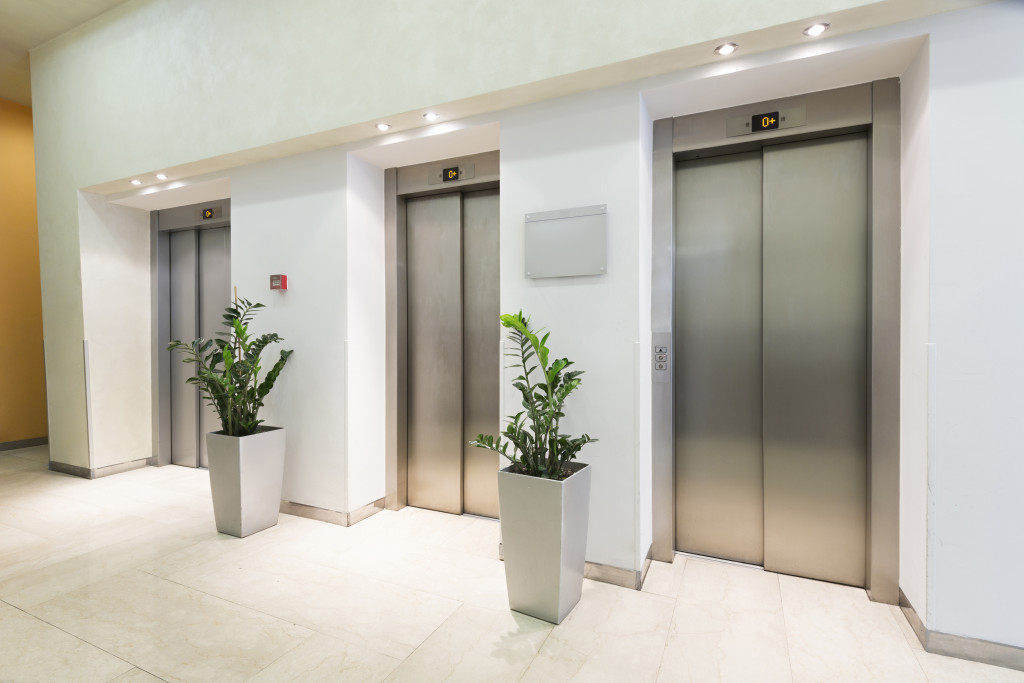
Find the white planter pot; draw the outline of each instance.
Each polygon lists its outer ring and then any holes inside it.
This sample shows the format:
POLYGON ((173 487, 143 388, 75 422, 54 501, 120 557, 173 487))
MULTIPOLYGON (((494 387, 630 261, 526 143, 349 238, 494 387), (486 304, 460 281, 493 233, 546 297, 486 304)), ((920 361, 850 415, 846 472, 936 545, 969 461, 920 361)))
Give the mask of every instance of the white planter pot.
POLYGON ((206 434, 208 453, 211 490, 217 528, 219 532, 238 537, 244 537, 278 524, 282 488, 285 448, 285 429, 263 426, 257 434, 241 437, 228 436, 218 433, 206 434))
POLYGON ((570 463, 577 471, 567 479, 559 481, 511 473, 508 468, 498 471, 498 482, 501 534, 510 609, 556 624, 560 623, 578 602, 582 592, 588 528, 591 467, 583 463, 570 463))

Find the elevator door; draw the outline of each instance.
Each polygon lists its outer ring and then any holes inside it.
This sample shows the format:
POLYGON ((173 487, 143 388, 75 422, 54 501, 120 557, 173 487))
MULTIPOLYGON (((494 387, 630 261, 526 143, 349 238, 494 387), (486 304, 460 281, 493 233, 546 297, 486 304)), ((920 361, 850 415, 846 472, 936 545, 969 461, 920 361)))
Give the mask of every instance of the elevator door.
POLYGON ((867 327, 867 137, 858 134, 764 147, 763 151, 681 162, 676 171, 675 389, 676 393, 676 546, 681 550, 759 564, 770 570, 855 585, 864 585, 865 560, 867 432, 866 353, 867 327))
MULTIPOLYGON (((230 228, 213 228, 202 230, 183 230, 170 233, 169 295, 170 299, 170 338, 189 342, 198 337, 212 339, 226 328, 222 325, 224 309, 230 304, 230 228)), ((171 420, 171 462, 178 465, 208 467, 208 462, 204 434, 221 429, 215 410, 201 399, 198 388, 186 383, 187 378, 194 375, 194 366, 182 362, 178 352, 171 362, 170 390, 171 420)))
POLYGON ((408 503, 413 506, 460 514, 464 512, 496 518, 498 454, 467 446, 479 433, 496 433, 499 426, 499 373, 501 368, 498 285, 498 190, 410 198, 406 202, 407 257, 408 403, 408 503))

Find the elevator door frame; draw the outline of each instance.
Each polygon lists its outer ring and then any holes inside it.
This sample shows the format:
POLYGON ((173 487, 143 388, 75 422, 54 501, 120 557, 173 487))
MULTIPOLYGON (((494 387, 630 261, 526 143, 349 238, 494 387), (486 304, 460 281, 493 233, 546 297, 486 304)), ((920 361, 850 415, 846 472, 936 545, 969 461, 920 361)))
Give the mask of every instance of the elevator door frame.
MULTIPOLYGON (((866 131, 868 139, 869 172, 868 243, 868 426, 865 587, 871 600, 898 605, 900 323, 900 82, 894 78, 854 86, 656 121, 653 128, 652 357, 656 347, 673 348, 674 226, 674 174, 677 161, 758 149, 768 145, 866 131), (729 136, 726 131, 761 112, 800 111, 807 116, 802 125, 754 134, 729 136)), ((670 356, 666 370, 652 369, 653 559, 670 562, 675 553, 674 358, 670 356)))
POLYGON ((152 456, 146 460, 148 465, 163 466, 172 464, 171 398, 170 383, 172 362, 182 362, 167 349, 167 341, 170 337, 170 234, 175 231, 220 228, 231 228, 231 200, 226 198, 201 203, 152 211, 150 215, 151 307, 151 344, 152 428, 152 456), (213 209, 214 215, 208 219, 203 219, 205 209, 213 209))
MULTIPOLYGON (((385 507, 390 510, 398 510, 408 505, 408 390, 407 379, 408 361, 406 199, 459 192, 464 193, 499 188, 500 155, 497 151, 480 154, 385 170, 385 261, 386 315, 386 425, 385 444, 386 484, 385 507), (473 177, 451 182, 441 182, 440 171, 454 167, 473 168, 473 177)), ((496 375, 502 369, 495 368, 496 375)))

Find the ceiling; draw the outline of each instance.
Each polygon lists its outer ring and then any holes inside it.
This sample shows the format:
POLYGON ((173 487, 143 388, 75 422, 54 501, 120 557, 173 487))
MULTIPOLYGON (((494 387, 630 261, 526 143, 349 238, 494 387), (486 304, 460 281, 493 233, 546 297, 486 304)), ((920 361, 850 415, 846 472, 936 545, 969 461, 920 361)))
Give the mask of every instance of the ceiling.
POLYGON ((124 3, 127 0, 0 0, 0 97, 31 107, 31 87, 28 51, 124 3))

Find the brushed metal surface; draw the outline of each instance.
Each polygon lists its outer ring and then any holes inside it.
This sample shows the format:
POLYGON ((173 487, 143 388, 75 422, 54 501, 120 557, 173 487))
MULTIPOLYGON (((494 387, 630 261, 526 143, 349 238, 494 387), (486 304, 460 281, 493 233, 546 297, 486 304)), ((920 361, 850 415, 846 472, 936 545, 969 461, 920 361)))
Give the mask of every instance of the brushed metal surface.
POLYGON ((870 414, 868 549, 866 587, 872 600, 896 604, 899 600, 899 517, 900 441, 901 228, 900 177, 900 86, 897 78, 872 83, 873 121, 870 138, 871 151, 870 292, 870 414))
POLYGON ((752 115, 770 111, 781 111, 805 106, 807 120, 798 128, 783 128, 758 133, 755 137, 766 142, 796 134, 805 134, 871 124, 872 104, 871 84, 866 83, 846 87, 749 104, 683 116, 675 118, 673 146, 674 152, 708 149, 732 144, 751 139, 747 137, 736 138, 727 136, 727 120, 734 118, 745 118, 749 121, 752 115))
POLYGON ((244 537, 277 524, 280 509, 286 441, 284 428, 264 427, 262 431, 242 438, 213 433, 205 434, 210 458, 209 476, 216 523, 219 532, 238 537, 244 537))
MULTIPOLYGON (((198 336, 198 318, 197 303, 198 281, 197 265, 198 253, 197 235, 195 229, 170 233, 170 339, 190 342, 198 336)), ((171 462, 178 465, 197 467, 198 445, 199 398, 196 387, 186 384, 186 379, 194 375, 194 365, 183 363, 181 354, 177 352, 171 356, 170 376, 171 462)))
MULTIPOLYGON (((231 302, 230 265, 230 230, 226 228, 198 230, 199 250, 198 288, 199 336, 205 339, 214 339, 218 333, 226 330, 222 323, 224 310, 231 302)), ((221 424, 215 409, 200 397, 199 416, 199 435, 221 430, 221 424)), ((200 435, 199 467, 208 467, 207 440, 200 435)))
POLYGON ((768 147, 764 149, 764 501, 765 569, 858 586, 865 585, 865 556, 867 397, 867 150, 866 136, 858 134, 768 147))
POLYGON ((159 232, 159 212, 152 211, 151 216, 150 244, 151 248, 151 305, 152 309, 151 332, 151 376, 153 439, 153 451, 150 464, 163 466, 171 463, 170 373, 172 359, 171 354, 166 347, 170 340, 169 247, 169 234, 159 232))
POLYGON ((462 301, 461 198, 458 193, 407 200, 408 369, 408 501, 410 505, 457 514, 462 512, 463 413, 462 409, 463 363, 462 301))
MULTIPOLYGON (((651 315, 652 345, 672 349, 674 266, 674 167, 672 151, 673 119, 662 119, 654 122, 652 184, 651 315)), ((675 551, 674 452, 674 402, 672 373, 652 377, 651 415, 652 425, 652 558, 659 561, 671 562, 675 551)))
POLYGON ((480 185, 498 183, 500 171, 500 151, 491 151, 472 155, 430 162, 397 168, 395 178, 395 192, 397 196, 406 198, 423 193, 438 194, 469 189, 482 189, 480 185), (447 183, 435 183, 431 180, 441 169, 456 166, 463 167, 470 165, 474 166, 474 177, 447 183))
POLYGON ((385 496, 387 509, 398 510, 407 505, 407 333, 406 230, 405 199, 397 196, 397 168, 385 169, 385 285, 386 313, 386 375, 385 496))
POLYGON ((582 463, 573 463, 581 468, 566 480, 558 481, 510 473, 507 468, 500 471, 498 477, 502 546, 510 609, 556 624, 565 618, 580 599, 584 574, 591 479, 591 467, 582 463))
POLYGON ((482 433, 495 434, 500 430, 499 398, 500 390, 498 369, 503 362, 500 353, 501 327, 499 321, 499 193, 496 189, 462 194, 464 363, 463 396, 463 512, 489 517, 498 517, 497 471, 506 463, 499 463, 499 456, 493 452, 469 446, 468 442, 482 433))
POLYGON ((759 151, 679 163, 675 178, 675 445, 676 547, 680 550, 756 564, 763 562, 761 298, 762 161, 759 151))
POLYGON ((524 265, 526 278, 546 278, 605 274, 607 270, 607 205, 589 206, 534 213, 525 215, 524 236, 524 265))

